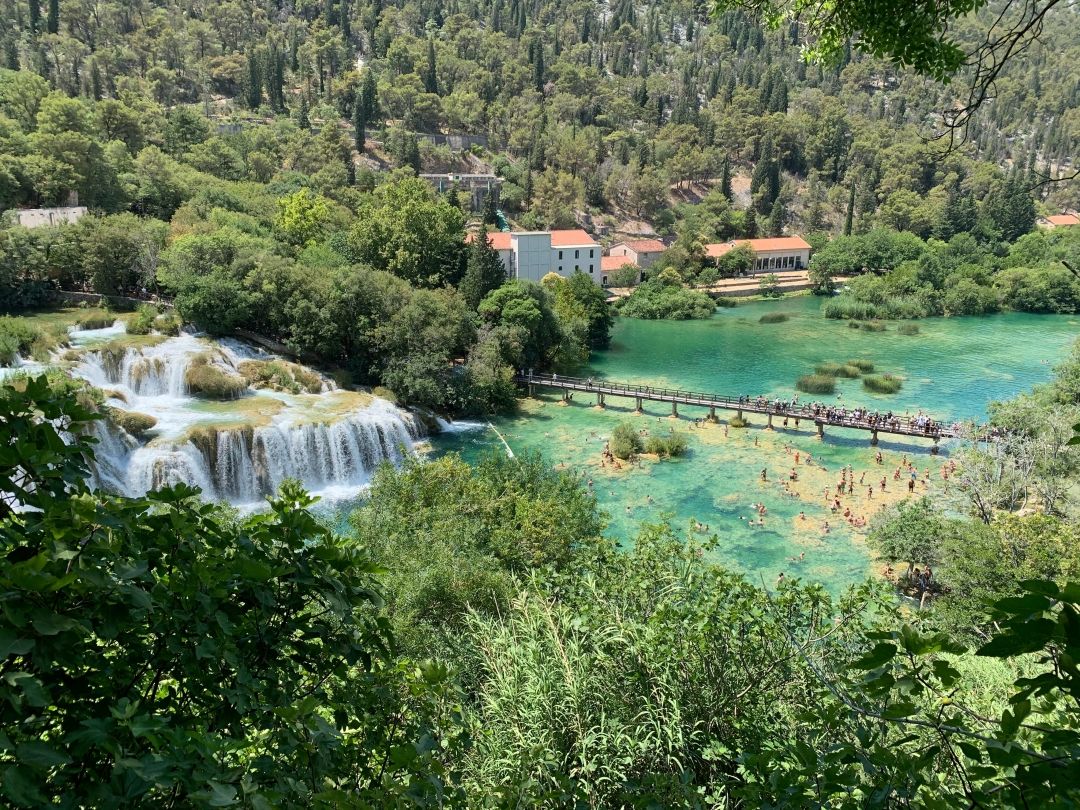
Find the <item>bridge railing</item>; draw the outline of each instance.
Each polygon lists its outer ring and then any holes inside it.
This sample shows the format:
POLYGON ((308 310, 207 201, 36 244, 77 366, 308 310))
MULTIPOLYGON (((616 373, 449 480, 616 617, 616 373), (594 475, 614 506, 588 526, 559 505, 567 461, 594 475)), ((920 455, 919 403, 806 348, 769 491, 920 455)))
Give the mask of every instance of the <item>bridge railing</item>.
MULTIPOLYGON (((833 426, 857 428, 874 431, 904 433, 916 436, 935 437, 955 435, 953 431, 943 423, 933 419, 930 426, 918 424, 911 416, 895 416, 887 421, 874 421, 846 416, 838 417, 816 412, 807 405, 791 407, 775 407, 774 400, 756 398, 738 398, 696 391, 576 377, 526 373, 515 375, 516 381, 605 393, 622 394, 629 397, 653 398, 658 397, 685 401, 696 400, 703 406, 716 405, 733 409, 741 409, 821 422, 833 426)), ((985 427, 977 425, 976 435, 987 433, 985 427)))

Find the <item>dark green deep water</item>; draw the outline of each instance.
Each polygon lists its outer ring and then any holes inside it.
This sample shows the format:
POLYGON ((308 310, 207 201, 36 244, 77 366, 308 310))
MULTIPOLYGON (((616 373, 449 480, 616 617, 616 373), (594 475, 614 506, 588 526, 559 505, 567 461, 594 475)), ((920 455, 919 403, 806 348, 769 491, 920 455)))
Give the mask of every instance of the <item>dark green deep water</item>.
MULTIPOLYGON (((762 416, 749 429, 724 431, 724 424, 688 432, 691 453, 686 458, 617 471, 600 467, 600 449, 612 428, 626 418, 651 431, 688 430, 692 419, 707 413, 683 407, 678 422, 669 418, 670 408, 647 403, 644 417, 632 414, 633 401, 610 398, 604 411, 582 395, 567 407, 552 391, 524 404, 518 416, 496 420, 493 427, 440 436, 434 442, 435 452, 460 451, 467 459, 503 446, 495 429, 516 453, 537 449, 554 465, 564 465, 592 481, 599 505, 609 514, 612 535, 631 541, 640 522, 668 517, 679 530, 692 531, 696 520, 718 535, 720 560, 772 582, 780 571, 838 586, 863 578, 871 563, 860 536, 825 508, 823 488, 835 485, 840 467, 848 464, 874 481, 886 473, 890 498, 906 479, 894 483, 892 473, 905 454, 923 470, 931 468, 930 487, 919 489, 940 497, 944 485, 938 472, 943 457, 930 457, 927 443, 881 441, 886 464, 877 466, 865 433, 829 430, 823 443, 804 423, 802 431, 765 431, 762 416), (786 493, 781 484, 793 464, 794 452, 814 454, 814 468, 800 467, 799 499, 786 493), (764 527, 747 525, 758 501, 768 506, 764 527), (768 469, 768 483, 759 481, 762 468, 768 469)), ((895 395, 870 395, 858 380, 840 380, 838 391, 841 403, 901 412, 922 410, 943 419, 985 419, 989 402, 1008 398, 1048 380, 1080 331, 1080 320, 1072 316, 1043 316, 1014 313, 984 317, 918 320, 920 335, 904 337, 891 322, 885 332, 867 332, 819 317, 821 298, 805 297, 720 310, 711 320, 674 322, 619 319, 610 350, 597 353, 585 375, 735 395, 793 396, 795 379, 821 362, 869 359, 878 371, 902 375, 905 387, 895 395), (766 312, 790 313, 787 322, 762 324, 757 320, 766 312)), ((881 503, 880 495, 866 504, 864 486, 846 504, 858 515, 881 503)))

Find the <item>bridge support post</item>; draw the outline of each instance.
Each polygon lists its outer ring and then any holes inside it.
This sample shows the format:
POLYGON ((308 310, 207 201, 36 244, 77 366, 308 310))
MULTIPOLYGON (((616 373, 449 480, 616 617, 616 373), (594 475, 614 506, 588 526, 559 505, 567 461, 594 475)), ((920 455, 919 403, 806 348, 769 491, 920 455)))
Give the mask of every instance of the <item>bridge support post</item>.
POLYGON ((672 411, 671 416, 676 418, 678 417, 677 402, 673 401, 672 402, 672 411))
POLYGON ((767 429, 772 430, 773 428, 773 416, 772 412, 769 412, 768 415, 767 429))
POLYGON ((635 397, 636 405, 635 412, 639 414, 643 412, 643 401, 641 397, 635 397))
POLYGON ((878 446, 878 431, 874 429, 871 433, 871 438, 870 442, 871 446, 878 446))
POLYGON ((715 406, 710 406, 710 410, 709 414, 708 421, 713 423, 717 423, 718 419, 716 415, 716 410, 715 406))
POLYGON ((534 385, 530 382, 528 385, 528 394, 530 398, 534 397, 535 393, 534 389, 534 385))
POLYGON ((598 392, 596 396, 596 406, 602 408, 605 406, 604 398, 603 394, 598 392))
POLYGON ((933 446, 932 446, 930 451, 932 455, 938 455, 940 450, 939 443, 939 437, 935 437, 933 446))
POLYGON ((569 389, 563 388, 562 391, 562 401, 568 403, 569 401, 569 389))
POLYGON ((743 413, 741 409, 742 408, 738 409, 737 410, 736 416, 741 422, 743 419, 743 413))
POLYGON ((824 423, 820 421, 816 422, 817 432, 819 439, 824 439, 824 423))

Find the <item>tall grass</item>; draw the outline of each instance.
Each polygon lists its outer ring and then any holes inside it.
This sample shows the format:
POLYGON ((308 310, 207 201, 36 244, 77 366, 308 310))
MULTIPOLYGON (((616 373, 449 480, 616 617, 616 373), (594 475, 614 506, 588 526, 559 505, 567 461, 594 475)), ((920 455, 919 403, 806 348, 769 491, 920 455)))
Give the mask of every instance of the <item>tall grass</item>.
POLYGON ((891 394, 898 392, 902 387, 902 379, 893 374, 883 374, 869 375, 863 378, 863 385, 865 389, 874 393, 891 394))
POLYGON ((816 394, 827 394, 834 393, 836 388, 836 377, 822 374, 811 374, 799 377, 795 385, 796 389, 802 392, 816 394))
POLYGON ((759 323, 766 324, 786 322, 791 318, 787 313, 778 312, 776 313, 766 313, 759 318, 759 323))
POLYGON ((864 320, 878 317, 878 308, 873 304, 855 300, 841 296, 827 301, 822 308, 822 313, 826 318, 854 320, 864 320))
POLYGON ((873 362, 865 359, 855 359, 851 360, 848 360, 846 365, 857 367, 861 373, 872 373, 875 367, 873 362))
POLYGON ((861 374, 861 369, 853 364, 845 364, 833 362, 819 363, 815 368, 815 371, 818 375, 847 378, 858 378, 861 374))

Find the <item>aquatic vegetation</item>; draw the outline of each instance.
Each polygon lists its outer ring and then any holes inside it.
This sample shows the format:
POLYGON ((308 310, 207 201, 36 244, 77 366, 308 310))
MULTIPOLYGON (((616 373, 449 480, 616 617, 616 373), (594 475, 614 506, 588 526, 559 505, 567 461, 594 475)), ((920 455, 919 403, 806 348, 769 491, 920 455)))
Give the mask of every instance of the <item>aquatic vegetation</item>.
POLYGON ((824 317, 833 319, 862 320, 872 319, 878 317, 878 308, 873 304, 854 300, 844 297, 839 297, 825 302, 821 310, 824 317))
POLYGON ((846 365, 856 367, 861 373, 869 373, 874 371, 875 366, 872 361, 864 359, 854 359, 847 361, 846 365))
POLYGON ((748 427, 750 423, 748 419, 740 416, 736 414, 728 419, 728 426, 736 428, 743 428, 748 427))
POLYGON ((832 362, 827 362, 816 365, 815 372, 819 375, 854 379, 862 375, 862 370, 857 366, 853 364, 847 364, 832 362))
POLYGON ((869 375, 863 378, 863 384, 864 388, 875 393, 891 394, 899 391, 902 387, 902 379, 894 374, 881 374, 869 375))
POLYGON ((795 385, 797 390, 805 393, 820 394, 830 394, 835 392, 836 388, 836 377, 824 374, 810 374, 799 377, 795 385))
POLYGON ((920 327, 916 324, 906 323, 898 326, 897 330, 900 335, 911 336, 918 335, 920 332, 920 327))
POLYGON ((734 308, 740 305, 739 304, 738 300, 734 298, 720 296, 713 299, 716 307, 721 308, 734 308))
POLYGON ((205 353, 195 356, 184 375, 185 385, 193 395, 219 399, 230 399, 238 397, 248 389, 248 383, 244 378, 213 364, 209 354, 205 353))
POLYGON ((781 323, 790 320, 790 315, 782 312, 778 312, 776 313, 767 313, 761 316, 758 322, 764 324, 781 323))
POLYGON ((879 321, 850 321, 848 324, 849 328, 872 332, 883 332, 887 330, 887 326, 879 321))
POLYGON ((77 326, 81 329, 87 330, 102 329, 112 326, 117 321, 117 316, 113 313, 101 310, 95 310, 83 314, 76 319, 77 326))
POLYGON ((377 397, 388 401, 394 404, 399 403, 395 393, 389 389, 382 386, 375 386, 372 390, 372 394, 377 397))

